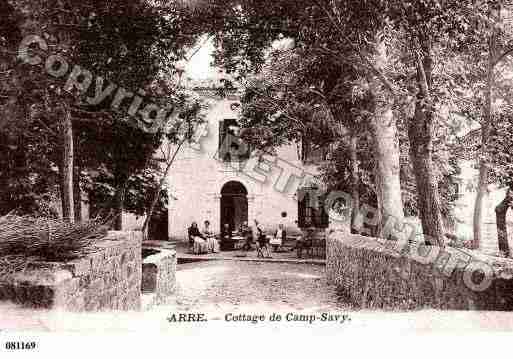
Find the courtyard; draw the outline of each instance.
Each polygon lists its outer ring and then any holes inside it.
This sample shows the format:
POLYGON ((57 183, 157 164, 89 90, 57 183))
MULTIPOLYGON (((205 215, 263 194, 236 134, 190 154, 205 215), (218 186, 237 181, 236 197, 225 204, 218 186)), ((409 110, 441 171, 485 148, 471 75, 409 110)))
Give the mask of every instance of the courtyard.
POLYGON ((122 332, 173 333, 184 335, 199 334, 209 328, 223 329, 223 333, 237 335, 239 329, 249 326, 279 326, 293 331, 314 329, 327 335, 347 329, 353 330, 394 331, 407 332, 412 330, 423 331, 513 330, 513 315, 504 312, 444 311, 426 309, 410 312, 386 312, 354 309, 340 297, 334 287, 327 284, 324 266, 311 264, 233 261, 216 260, 180 264, 177 268, 177 291, 167 304, 154 307, 138 312, 63 313, 58 311, 30 310, 8 303, 1 303, 0 327, 6 332, 16 331, 45 332, 88 332, 103 333, 122 332), (168 319, 181 313, 198 313, 205 317, 206 322, 173 322, 168 319), (274 313, 280 313, 283 319, 280 323, 267 320, 274 313), (327 320, 338 316, 339 320, 327 320), (265 320, 259 320, 260 316, 265 316, 265 320))
POLYGON ((350 308, 336 295, 335 288, 326 283, 324 271, 324 266, 312 264, 302 264, 236 261, 205 261, 178 265, 177 278, 177 293, 171 304, 179 311, 197 311, 219 313, 235 311, 245 309, 251 312, 295 311, 326 312, 343 311, 350 308))
POLYGON ((235 261, 216 260, 188 263, 177 265, 177 285, 176 292, 165 305, 155 306, 139 312, 62 313, 62 312, 28 309, 8 303, 3 303, 1 308, 0 327, 6 330, 57 331, 81 331, 98 330, 105 331, 174 330, 173 325, 193 325, 196 323, 169 323, 167 319, 174 313, 202 313, 208 322, 220 320, 224 322, 227 314, 269 315, 274 312, 287 314, 298 315, 305 313, 304 317, 323 313, 327 315, 344 312, 350 308, 337 296, 335 288, 326 283, 324 266, 311 264, 235 261))

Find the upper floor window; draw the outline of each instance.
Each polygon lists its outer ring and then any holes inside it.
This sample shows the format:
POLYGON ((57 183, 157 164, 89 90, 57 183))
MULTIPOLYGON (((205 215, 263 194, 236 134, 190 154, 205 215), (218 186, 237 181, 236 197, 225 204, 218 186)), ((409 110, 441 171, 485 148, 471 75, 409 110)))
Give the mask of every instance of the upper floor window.
POLYGON ((329 153, 329 145, 321 146, 316 146, 306 137, 308 136, 303 136, 301 143, 300 159, 304 164, 313 163, 318 163, 327 160, 329 153))
POLYGON ((327 228, 329 225, 329 217, 325 207, 326 195, 316 187, 304 187, 299 189, 297 193, 298 199, 298 228, 305 228, 312 227, 319 228, 327 228))
POLYGON ((241 132, 241 128, 236 119, 225 119, 219 122, 219 144, 218 148, 219 158, 225 162, 238 161, 243 161, 249 159, 250 153, 250 147, 240 138, 241 132))

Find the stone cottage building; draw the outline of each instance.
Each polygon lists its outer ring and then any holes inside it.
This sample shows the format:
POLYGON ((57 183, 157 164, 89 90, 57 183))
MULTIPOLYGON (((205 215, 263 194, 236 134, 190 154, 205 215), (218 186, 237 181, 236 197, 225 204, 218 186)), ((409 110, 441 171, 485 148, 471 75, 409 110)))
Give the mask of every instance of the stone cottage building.
MULTIPOLYGON (((238 122, 240 105, 239 94, 234 92, 222 98, 213 86, 197 86, 192 89, 209 104, 205 125, 196 132, 193 142, 186 145, 178 153, 167 180, 169 202, 168 209, 167 238, 183 240, 187 237, 187 229, 193 221, 201 227, 205 220, 209 220, 214 231, 220 232, 222 224, 228 223, 234 231, 244 222, 251 223, 256 218, 269 230, 273 230, 280 222, 286 224, 288 231, 298 229, 298 222, 304 221, 310 210, 304 201, 298 201, 298 190, 315 185, 323 187, 312 178, 317 174, 316 165, 325 158, 329 151, 308 151, 307 141, 280 147, 274 155, 250 156, 244 147, 237 148, 237 140, 226 140, 226 136, 236 139, 240 131, 238 122)), ((480 130, 475 128, 459 136, 460 151, 458 164, 462 170, 457 179, 457 199, 454 206, 455 232, 459 239, 471 240, 474 205, 478 180, 477 151, 480 139, 480 130)), ((484 202, 482 251, 493 254, 498 253, 495 207, 503 200, 506 190, 492 183, 484 202)), ((127 214, 123 219, 125 229, 139 229, 144 219, 127 214)), ((509 224, 513 224, 513 214, 509 211, 507 218, 509 224)))
POLYGON ((296 193, 297 189, 308 184, 315 174, 315 167, 311 164, 315 154, 306 158, 301 146, 289 145, 280 147, 275 154, 261 154, 257 156, 236 140, 241 131, 238 123, 240 103, 238 94, 234 92, 224 97, 219 97, 217 91, 211 88, 195 88, 194 91, 206 100, 210 106, 203 126, 196 130, 195 140, 179 151, 169 175, 167 184, 169 201, 168 209, 169 213, 168 234, 171 239, 184 240, 187 236, 187 229, 193 222, 197 222, 201 229, 205 220, 209 220, 214 231, 219 232, 223 224, 228 223, 232 230, 237 230, 243 222, 252 223, 255 218, 268 230, 272 230, 281 222, 291 229, 297 228, 299 206, 296 193))

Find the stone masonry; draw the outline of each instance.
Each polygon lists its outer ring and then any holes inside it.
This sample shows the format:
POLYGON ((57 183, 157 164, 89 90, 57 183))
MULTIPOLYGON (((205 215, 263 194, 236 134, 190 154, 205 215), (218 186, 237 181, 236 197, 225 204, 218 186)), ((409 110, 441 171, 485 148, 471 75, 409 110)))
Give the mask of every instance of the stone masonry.
POLYGON ((8 280, 0 283, 0 301, 10 301, 31 308, 57 309, 69 311, 135 310, 139 310, 141 306, 142 261, 141 250, 142 236, 140 232, 109 232, 108 236, 97 244, 94 252, 82 258, 64 263, 40 262, 29 263, 24 271, 16 273, 8 280))
POLYGON ((329 238, 327 244, 327 255, 326 268, 327 278, 330 283, 336 285, 340 295, 357 308, 408 310, 426 308, 458 310, 490 310, 513 311, 513 260, 486 256, 470 251, 465 252, 449 247, 439 251, 433 261, 424 261, 425 257, 418 257, 413 245, 407 246, 399 253, 373 238, 335 232, 329 238), (450 273, 446 273, 446 266, 450 258, 459 258, 466 256, 471 259, 468 263, 460 262, 450 273), (485 283, 482 288, 474 287, 468 283, 485 283), (483 270, 489 269, 486 277, 483 270))
POLYGON ((143 294, 153 294, 153 304, 163 304, 174 294, 176 285, 176 267, 177 263, 176 252, 173 250, 160 249, 159 251, 143 259, 142 270, 142 285, 141 289, 143 294))

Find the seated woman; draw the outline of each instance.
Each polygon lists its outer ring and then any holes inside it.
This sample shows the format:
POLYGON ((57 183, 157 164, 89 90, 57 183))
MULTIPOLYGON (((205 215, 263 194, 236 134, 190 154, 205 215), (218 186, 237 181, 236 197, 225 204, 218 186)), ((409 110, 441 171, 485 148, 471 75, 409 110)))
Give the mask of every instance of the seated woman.
POLYGON ((298 258, 302 258, 302 254, 303 250, 307 250, 312 248, 312 244, 313 244, 312 238, 316 230, 311 224, 308 228, 303 228, 302 231, 302 236, 297 239, 296 242, 297 256, 298 258))
POLYGON ((208 249, 207 242, 202 233, 199 231, 198 226, 196 222, 193 222, 189 228, 188 230, 189 242, 192 248, 192 252, 195 254, 203 254, 208 253, 208 249))
POLYGON ((218 253, 219 251, 219 245, 213 231, 211 230, 210 226, 210 222, 207 220, 204 222, 203 235, 206 240, 207 244, 207 249, 209 253, 218 253))
POLYGON ((278 252, 277 251, 283 244, 286 238, 286 229, 285 231, 284 226, 281 222, 274 236, 270 241, 270 243, 272 247, 274 252, 278 252))

